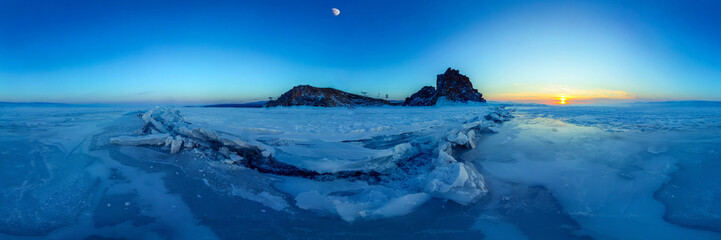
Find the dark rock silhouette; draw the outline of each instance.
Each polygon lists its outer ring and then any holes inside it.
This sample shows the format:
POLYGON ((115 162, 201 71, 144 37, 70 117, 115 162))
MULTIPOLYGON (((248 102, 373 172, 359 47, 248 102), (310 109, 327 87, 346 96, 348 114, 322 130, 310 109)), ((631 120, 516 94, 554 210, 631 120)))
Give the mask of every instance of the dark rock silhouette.
POLYGON ((298 85, 280 96, 278 99, 269 101, 263 107, 290 106, 307 106, 330 107, 345 107, 368 106, 374 106, 393 105, 389 101, 367 97, 349 93, 331 88, 320 88, 307 85, 298 85))
POLYGON ((458 70, 448 68, 444 74, 437 75, 437 86, 438 96, 440 97, 444 96, 450 100, 458 102, 485 102, 481 94, 475 89, 467 76, 460 74, 458 70))
POLYGON ((425 86, 420 90, 409 97, 405 99, 407 100, 402 104, 405 106, 431 106, 436 104, 437 98, 437 92, 435 88, 431 86, 425 86))
POLYGON ((436 105, 438 100, 442 98, 455 102, 486 102, 486 100, 482 98, 482 94, 475 89, 467 76, 460 74, 458 70, 448 68, 445 73, 437 75, 436 89, 430 86, 426 86, 406 99, 403 105, 406 106, 431 106, 436 105))
MULTIPOLYGON (((399 105, 400 103, 353 94, 331 88, 320 88, 307 85, 298 85, 280 96, 278 99, 269 101, 262 107, 292 106, 343 107, 370 106, 399 105)), ((432 106, 438 104, 439 100, 464 103, 469 102, 487 102, 482 98, 482 94, 475 89, 467 76, 460 74, 458 70, 448 68, 445 73, 437 75, 436 87, 426 86, 406 99, 402 106, 432 106)))

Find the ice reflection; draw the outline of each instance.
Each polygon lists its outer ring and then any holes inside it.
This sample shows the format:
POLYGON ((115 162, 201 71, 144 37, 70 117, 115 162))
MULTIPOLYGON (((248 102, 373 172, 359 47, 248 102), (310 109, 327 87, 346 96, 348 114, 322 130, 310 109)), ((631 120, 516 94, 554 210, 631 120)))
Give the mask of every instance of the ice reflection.
MULTIPOLYGON (((714 202, 721 201, 718 184, 719 177, 697 167, 687 168, 701 164, 710 167, 718 160, 719 131, 670 131, 642 132, 634 130, 619 132, 596 127, 593 123, 582 126, 559 120, 570 116, 576 121, 599 116, 583 115, 576 110, 564 116, 561 111, 553 112, 554 118, 544 117, 549 110, 522 109, 517 112, 515 120, 504 125, 497 134, 484 136, 480 141, 478 148, 463 155, 464 159, 476 162, 489 183, 489 191, 497 194, 498 206, 489 206, 490 211, 478 220, 477 226, 494 223, 487 220, 489 215, 516 226, 514 230, 529 236, 540 234, 524 225, 535 224, 539 226, 566 228, 570 234, 566 238, 588 236, 596 238, 639 239, 708 239, 721 237, 717 232, 694 230, 699 229, 720 231, 710 226, 717 226, 719 209, 714 202), (550 191, 550 195, 560 203, 563 214, 567 214, 581 226, 577 229, 568 223, 548 221, 548 217, 530 213, 524 218, 515 218, 503 211, 509 203, 503 201, 524 196, 524 188, 512 187, 518 185, 533 187, 539 186, 550 191), (666 214, 667 209, 678 216, 670 216, 666 214), (684 196, 683 200, 672 197, 684 196), (534 221, 527 220, 536 217, 534 221)), ((499 237, 514 235, 513 230, 497 233, 499 237)), ((517 201, 520 208, 530 207, 524 201, 517 201)), ((547 208, 554 209, 554 205, 549 203, 547 208)), ((648 114, 648 118, 662 118, 648 114)), ((603 119, 592 119, 589 121, 603 121, 603 119)))

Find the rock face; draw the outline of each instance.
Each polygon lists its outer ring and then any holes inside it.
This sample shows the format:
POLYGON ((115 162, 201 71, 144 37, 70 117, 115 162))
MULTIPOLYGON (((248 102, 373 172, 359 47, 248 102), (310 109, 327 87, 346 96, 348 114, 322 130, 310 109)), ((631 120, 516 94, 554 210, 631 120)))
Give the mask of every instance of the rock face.
POLYGON ((406 99, 403 105, 406 106, 431 106, 435 105, 439 99, 444 98, 447 100, 455 102, 486 102, 486 100, 482 98, 482 94, 475 89, 467 76, 460 74, 458 70, 448 68, 445 73, 437 75, 436 85, 437 89, 430 86, 426 86, 406 99))
POLYGON ((431 86, 426 86, 406 99, 403 105, 406 106, 431 106, 436 104, 437 98, 437 92, 435 88, 431 86))
POLYGON ((300 85, 295 87, 283 94, 276 100, 272 100, 266 103, 263 107, 290 106, 307 106, 330 107, 344 107, 367 106, 375 106, 392 105, 391 103, 385 100, 372 98, 349 93, 331 88, 319 88, 308 85, 300 85))
POLYGON ((467 76, 460 74, 458 70, 448 68, 444 74, 437 75, 437 80, 436 84, 437 86, 438 96, 444 96, 450 100, 464 102, 485 102, 485 99, 482 98, 482 94, 475 89, 467 76))

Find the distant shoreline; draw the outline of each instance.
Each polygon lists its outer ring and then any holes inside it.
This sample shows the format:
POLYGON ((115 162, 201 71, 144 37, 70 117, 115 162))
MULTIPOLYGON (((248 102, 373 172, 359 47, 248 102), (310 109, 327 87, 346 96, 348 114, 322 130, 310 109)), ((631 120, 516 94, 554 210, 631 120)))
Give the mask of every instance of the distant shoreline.
MULTIPOLYGON (((130 106, 134 107, 141 106, 147 106, 168 105, 170 104, 116 104, 98 103, 82 104, 66 103, 44 102, 4 102, 0 101, 0 107, 100 107, 123 106, 130 106)), ((585 104, 571 105, 574 106, 623 106, 634 105, 638 106, 647 105, 658 105, 681 106, 698 106, 721 107, 721 101, 688 100, 686 101, 653 101, 633 102, 623 103, 601 104, 585 104)), ((182 107, 224 108, 261 108, 268 101, 259 101, 255 102, 218 104, 200 105, 182 105, 182 107)), ((493 104, 514 106, 555 106, 551 105, 536 103, 527 103, 507 101, 489 101, 488 104, 493 104)), ((392 102, 402 102, 398 100, 389 100, 392 102)))

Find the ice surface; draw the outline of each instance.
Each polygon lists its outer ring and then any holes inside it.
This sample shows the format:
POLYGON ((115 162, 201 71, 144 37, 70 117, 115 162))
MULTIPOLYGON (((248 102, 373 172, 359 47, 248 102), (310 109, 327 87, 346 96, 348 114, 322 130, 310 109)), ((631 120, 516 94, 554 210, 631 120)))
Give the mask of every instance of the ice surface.
MULTIPOLYGON (((138 146, 163 146, 170 149, 171 155, 180 152, 180 146, 221 162, 247 167, 261 172, 293 177, 308 178, 314 181, 333 181, 340 179, 363 182, 368 185, 362 190, 354 188, 330 192, 326 188, 292 193, 299 208, 338 215, 342 219, 350 222, 360 219, 370 219, 408 214, 432 197, 451 200, 461 204, 471 204, 487 194, 483 177, 474 167, 455 159, 454 148, 474 148, 476 134, 509 119, 509 111, 503 108, 482 106, 463 106, 448 108, 438 108, 434 111, 424 114, 410 108, 367 108, 342 111, 330 121, 318 117, 317 111, 339 111, 334 109, 287 108, 283 109, 250 109, 245 111, 263 113, 255 115, 258 119, 240 130, 195 119, 191 116, 212 116, 214 121, 227 117, 237 117, 223 112, 208 112, 185 109, 184 113, 172 108, 156 107, 139 116, 145 124, 131 135, 110 138, 110 144, 138 146), (407 134, 416 135, 402 142, 392 138, 392 147, 376 149, 367 147, 371 142, 378 143, 380 137, 407 134), (409 111, 415 114, 416 118, 394 121, 381 121, 392 112, 409 111), (369 131, 348 130, 344 125, 351 124, 365 126, 369 131), (270 126, 257 124, 283 120, 287 123, 270 126), (259 132, 248 132, 247 129, 265 129, 259 132), (297 115, 292 119, 287 118, 289 112, 297 115), (308 120, 319 126, 308 126, 308 120), (309 128, 314 130, 313 134, 307 134, 309 128)), ((248 199, 264 202, 258 195, 240 194, 248 199)), ((282 204, 273 206, 275 210, 285 209, 282 204)))
MULTIPOLYGON (((576 235, 604 239, 717 239, 721 237, 718 233, 694 230, 682 227, 677 224, 708 230, 716 227, 713 222, 718 220, 717 209, 712 201, 720 201, 721 197, 708 183, 716 183, 720 179, 715 175, 697 171, 692 181, 688 175, 676 179, 672 177, 694 169, 688 167, 704 162, 710 166, 719 159, 714 149, 719 147, 721 130, 719 122, 720 109, 706 107, 678 109, 667 108, 646 109, 623 107, 541 107, 519 108, 515 120, 503 125, 497 134, 484 136, 476 149, 463 155, 462 159, 479 159, 478 164, 486 178, 508 183, 546 187, 566 212, 581 228, 570 232, 576 235), (688 115, 669 116, 668 112, 683 112, 688 115), (697 148, 698 154, 689 154, 689 148, 697 148), (690 114, 695 119, 686 119, 690 114)), ((527 230, 526 234, 532 236, 539 233, 527 230)), ((480 225, 485 220, 479 219, 480 225)))
POLYGON ((0 107, 0 215, 0 239, 84 239, 88 238, 167 239, 285 239, 289 238, 470 239, 721 239, 721 184, 718 172, 721 167, 721 109, 716 106, 685 106, 643 105, 578 107, 518 106, 515 112, 486 105, 474 106, 463 105, 425 108, 388 107, 347 109, 297 108, 250 109, 186 108, 0 107))
POLYGON ((42 234, 72 224, 85 208, 92 204, 92 195, 96 187, 96 181, 83 168, 94 160, 86 155, 87 148, 84 144, 99 127, 97 125, 111 120, 123 113, 121 111, 104 109, 42 108, 25 107, 21 108, 0 108, 0 162, 0 233, 30 235, 42 234))
POLYGON ((704 104, 696 105, 692 103, 688 104, 670 103, 653 103, 642 104, 635 104, 604 106, 580 106, 556 107, 552 106, 530 107, 516 107, 531 117, 545 117, 559 120, 576 125, 596 127, 608 131, 656 132, 661 131, 695 131, 707 129, 718 129, 721 118, 719 114, 721 104, 712 105, 704 104))

